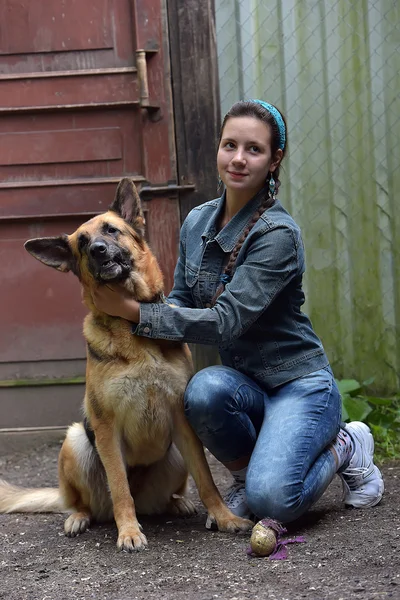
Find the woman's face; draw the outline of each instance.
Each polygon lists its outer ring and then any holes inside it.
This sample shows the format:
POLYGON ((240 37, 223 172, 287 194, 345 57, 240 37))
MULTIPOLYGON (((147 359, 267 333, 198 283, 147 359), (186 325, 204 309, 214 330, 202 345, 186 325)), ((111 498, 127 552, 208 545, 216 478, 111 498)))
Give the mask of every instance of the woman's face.
POLYGON ((278 150, 275 157, 271 157, 271 131, 270 127, 255 117, 248 116, 232 117, 228 119, 223 130, 217 154, 217 166, 220 177, 228 190, 242 191, 251 198, 255 194, 264 186, 267 175, 269 171, 273 172, 279 164, 282 157, 282 151, 278 150))

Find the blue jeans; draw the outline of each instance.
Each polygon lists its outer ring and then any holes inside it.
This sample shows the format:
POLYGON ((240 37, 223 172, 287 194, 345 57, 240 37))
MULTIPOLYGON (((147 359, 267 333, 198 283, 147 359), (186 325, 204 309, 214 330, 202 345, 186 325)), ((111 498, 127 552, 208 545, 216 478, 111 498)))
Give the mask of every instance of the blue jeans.
POLYGON ((228 463, 251 455, 246 478, 246 495, 249 508, 258 518, 269 517, 285 523, 295 520, 306 512, 321 496, 335 475, 337 468, 333 454, 327 447, 335 438, 340 428, 341 416, 341 398, 331 371, 328 367, 314 372, 280 386, 267 393, 247 376, 229 367, 213 366, 198 372, 190 381, 185 394, 185 410, 187 418, 205 447, 222 463, 228 463))

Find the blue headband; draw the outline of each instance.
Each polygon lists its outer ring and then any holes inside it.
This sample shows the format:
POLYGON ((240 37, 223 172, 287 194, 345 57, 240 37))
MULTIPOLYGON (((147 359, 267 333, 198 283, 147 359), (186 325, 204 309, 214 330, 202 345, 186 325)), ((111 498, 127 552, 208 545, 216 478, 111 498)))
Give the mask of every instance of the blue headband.
POLYGON ((286 131, 285 124, 281 115, 279 111, 272 105, 268 103, 258 99, 250 99, 249 102, 254 102, 260 104, 264 108, 271 113, 278 127, 280 136, 280 141, 279 148, 284 150, 286 142, 286 131))

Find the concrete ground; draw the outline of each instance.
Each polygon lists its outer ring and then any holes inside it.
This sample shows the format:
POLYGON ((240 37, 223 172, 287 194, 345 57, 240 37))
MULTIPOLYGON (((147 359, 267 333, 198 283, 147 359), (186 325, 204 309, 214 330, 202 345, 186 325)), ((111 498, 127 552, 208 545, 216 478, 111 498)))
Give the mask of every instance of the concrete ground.
MULTIPOLYGON (((288 559, 279 561, 262 558, 249 558, 246 553, 250 535, 231 535, 204 530, 205 512, 192 485, 190 493, 199 510, 199 515, 185 520, 167 516, 141 519, 149 544, 147 551, 135 554, 118 553, 116 547, 116 531, 114 523, 97 526, 75 539, 66 538, 63 533, 63 515, 0 515, 0 597, 9 600, 132 600, 151 599, 186 600, 239 600, 261 598, 277 600, 327 600, 352 599, 365 600, 400 599, 400 520, 399 515, 400 461, 382 465, 386 486, 385 498, 377 508, 363 510, 346 510, 341 503, 341 489, 339 481, 334 481, 326 493, 305 518, 290 527, 289 535, 303 535, 307 543, 288 545, 288 559)), ((15 450, 0 457, 0 476, 14 483, 32 486, 55 486, 57 479, 57 459, 60 443, 41 444, 33 449, 15 450)), ((224 468, 209 457, 215 479, 222 493, 229 484, 229 476, 224 468)))

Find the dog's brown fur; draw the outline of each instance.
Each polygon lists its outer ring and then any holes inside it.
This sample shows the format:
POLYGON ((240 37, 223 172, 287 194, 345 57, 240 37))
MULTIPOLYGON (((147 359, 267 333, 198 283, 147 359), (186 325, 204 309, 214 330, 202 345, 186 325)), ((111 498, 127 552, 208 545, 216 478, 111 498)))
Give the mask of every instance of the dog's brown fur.
POLYGON ((43 512, 72 510, 65 523, 65 533, 71 537, 84 532, 93 520, 102 521, 115 518, 118 530, 118 548, 129 551, 142 549, 147 543, 136 517, 136 510, 140 515, 170 512, 185 516, 195 512, 193 504, 185 496, 187 473, 182 456, 197 485, 200 497, 220 530, 232 532, 249 529, 253 523, 233 515, 225 505, 212 479, 202 446, 184 416, 183 395, 193 369, 189 350, 185 344, 133 336, 129 321, 103 314, 93 305, 91 289, 108 281, 120 280, 132 297, 142 302, 155 302, 162 298, 163 278, 156 260, 144 239, 144 220, 136 188, 130 179, 123 179, 118 187, 115 199, 109 211, 88 221, 70 236, 31 240, 26 243, 27 251, 44 263, 62 271, 72 270, 79 278, 82 285, 84 303, 90 311, 84 322, 84 334, 87 344, 86 392, 84 402, 84 413, 95 436, 95 448, 91 443, 82 423, 75 423, 69 428, 59 456, 59 489, 22 489, 0 480, 0 512, 43 512))

